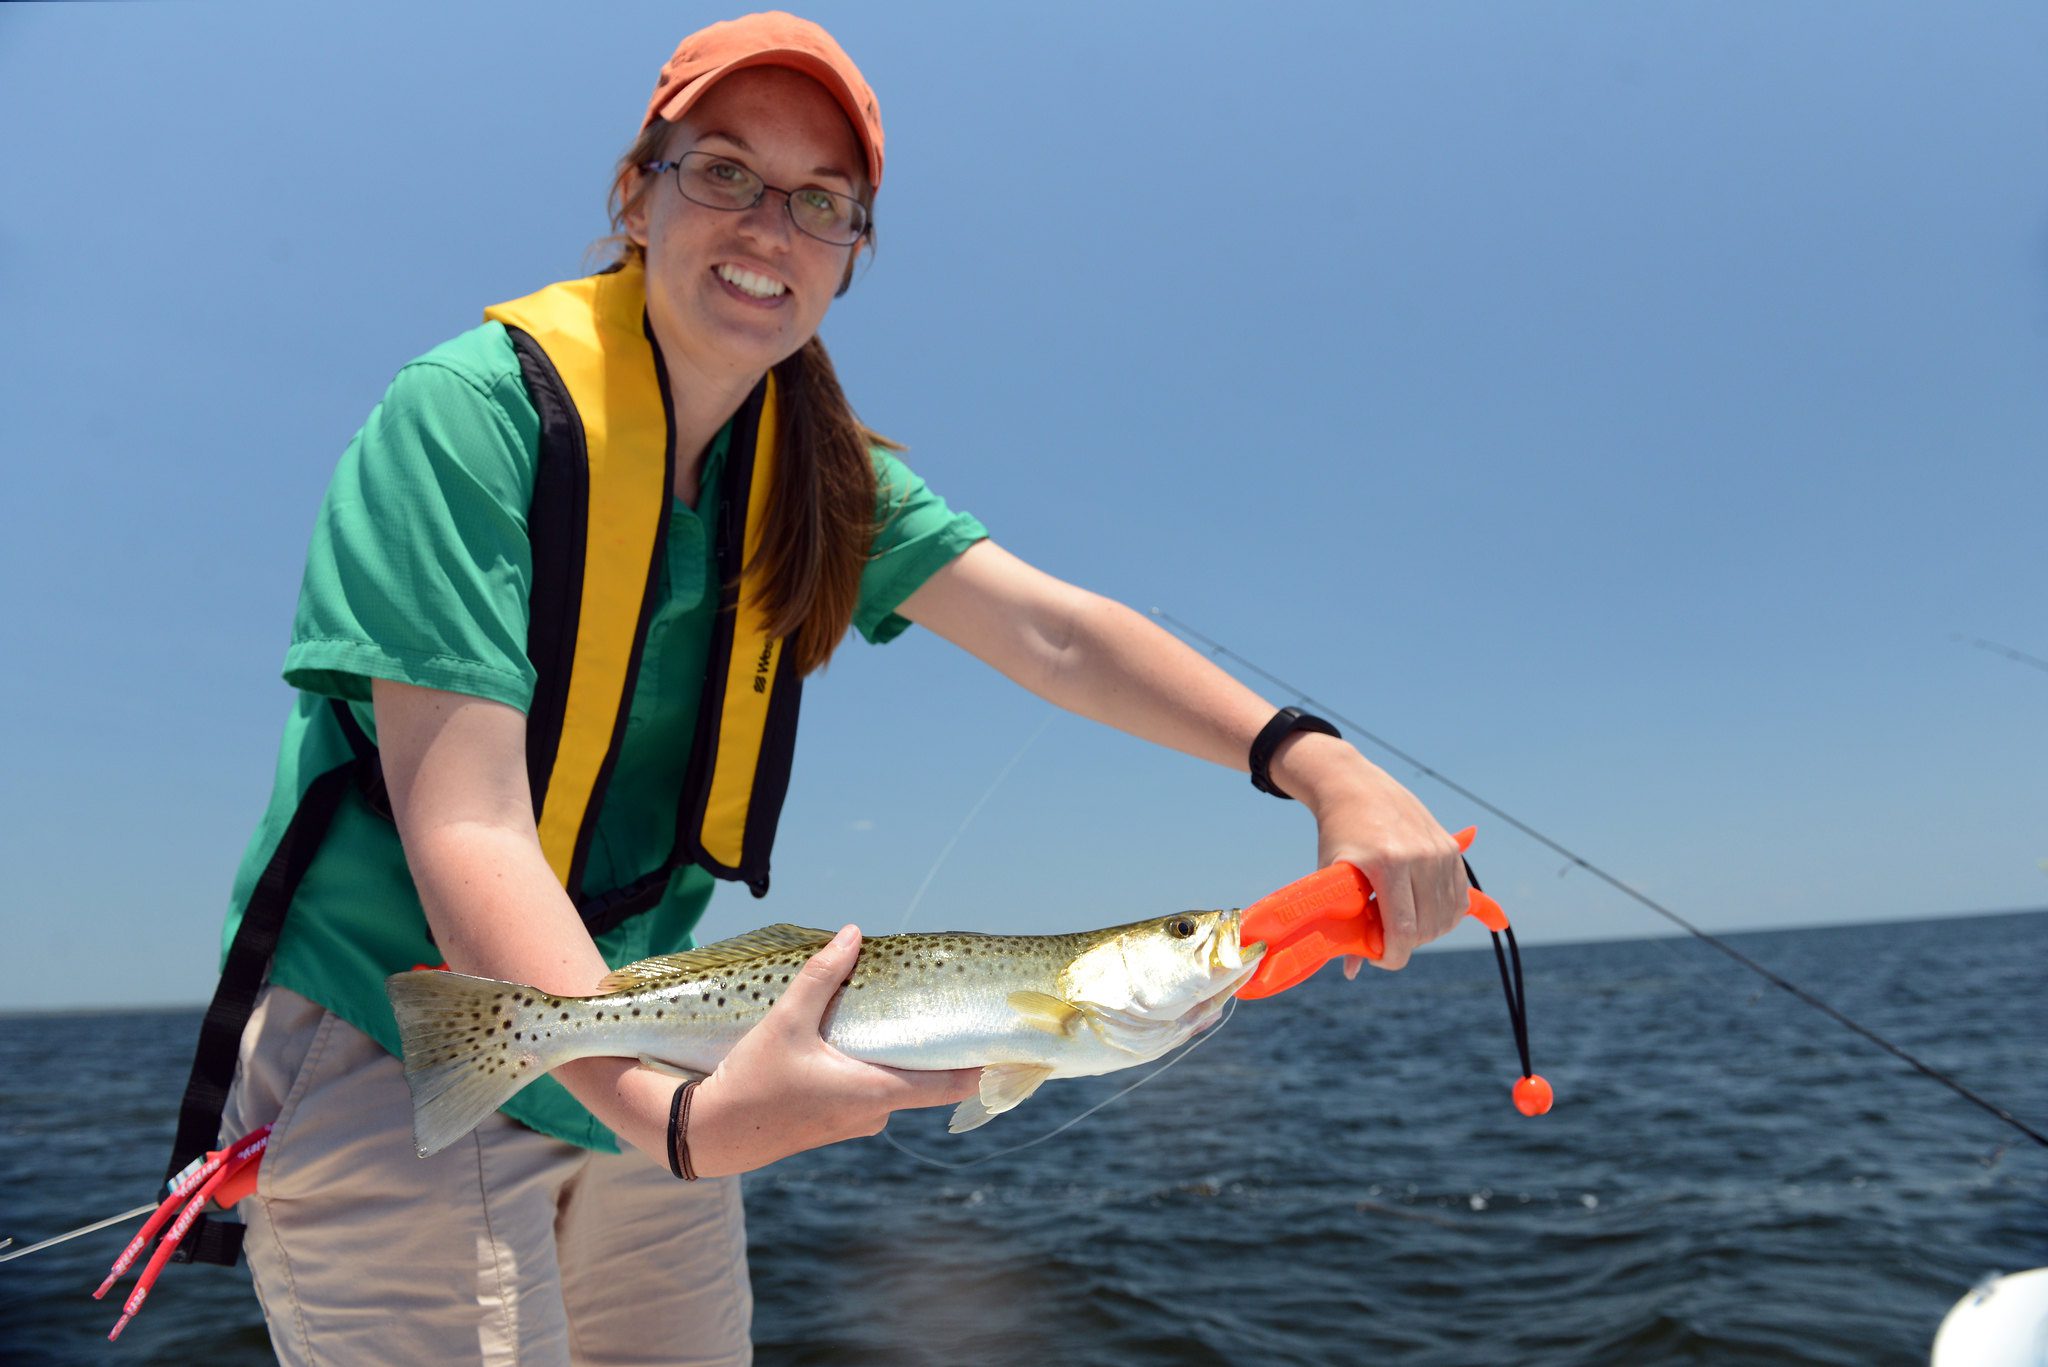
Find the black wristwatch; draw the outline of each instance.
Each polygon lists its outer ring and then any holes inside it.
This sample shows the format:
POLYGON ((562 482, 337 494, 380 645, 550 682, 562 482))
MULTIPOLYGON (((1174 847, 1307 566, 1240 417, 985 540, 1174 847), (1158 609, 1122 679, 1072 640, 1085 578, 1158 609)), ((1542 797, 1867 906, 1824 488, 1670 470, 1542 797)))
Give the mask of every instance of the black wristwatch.
POLYGON ((1291 800, 1291 796, 1276 785, 1270 776, 1269 768, 1274 752, 1283 740, 1298 731, 1308 731, 1341 739, 1341 732, 1329 721, 1294 707, 1286 707, 1279 710, 1254 739, 1249 752, 1250 781, 1255 788, 1279 798, 1291 800))

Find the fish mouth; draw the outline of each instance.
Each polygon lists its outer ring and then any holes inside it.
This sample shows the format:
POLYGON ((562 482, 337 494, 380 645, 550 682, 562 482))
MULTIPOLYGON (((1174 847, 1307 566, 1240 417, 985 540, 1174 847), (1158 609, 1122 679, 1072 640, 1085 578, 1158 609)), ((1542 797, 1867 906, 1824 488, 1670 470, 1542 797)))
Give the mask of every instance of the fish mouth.
POLYGON ((1233 995, 1256 971, 1267 948, 1266 942, 1259 941, 1246 948, 1240 941, 1240 912, 1232 911, 1221 916, 1210 946, 1210 969, 1220 980, 1217 984, 1219 990, 1207 999, 1214 1000, 1233 995))
POLYGON ((1220 917, 1210 946, 1211 990, 1182 1018, 1182 1024, 1191 1034, 1198 1034, 1216 1023, 1239 991, 1255 974, 1268 947, 1264 940, 1245 946, 1241 943, 1239 912, 1231 912, 1220 917))

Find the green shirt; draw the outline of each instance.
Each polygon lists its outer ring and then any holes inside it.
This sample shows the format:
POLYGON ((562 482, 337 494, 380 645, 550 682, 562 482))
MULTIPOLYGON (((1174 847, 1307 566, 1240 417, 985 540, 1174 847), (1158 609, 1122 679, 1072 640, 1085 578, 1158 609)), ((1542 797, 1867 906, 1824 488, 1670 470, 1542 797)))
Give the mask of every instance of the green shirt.
MULTIPOLYGON (((327 698, 343 698, 374 740, 370 680, 380 678, 492 699, 525 711, 537 677, 525 653, 532 563, 526 528, 538 464, 539 424, 503 326, 490 322, 441 345, 404 368, 340 460, 314 530, 283 675, 300 692, 285 728, 270 803, 238 870, 222 944, 230 942, 256 883, 309 783, 351 756, 327 698)), ((589 851, 585 887, 615 888, 660 867, 670 852, 710 642, 717 578, 711 531, 729 433, 722 430, 706 454, 697 509, 672 501, 665 557, 624 738, 589 851)), ((399 1038, 382 982, 389 973, 439 961, 395 829, 350 789, 294 898, 269 979, 316 1001, 397 1053, 399 1038)), ((863 576, 853 625, 873 644, 891 640, 911 625, 894 610, 927 578, 987 533, 976 518, 952 511, 892 454, 875 449, 880 529, 863 576)), ((689 947, 716 880, 691 865, 675 872, 660 903, 598 939, 611 966, 689 947)), ((543 1077, 502 1109, 538 1131, 590 1148, 616 1150, 617 1140, 554 1080, 543 1077)))

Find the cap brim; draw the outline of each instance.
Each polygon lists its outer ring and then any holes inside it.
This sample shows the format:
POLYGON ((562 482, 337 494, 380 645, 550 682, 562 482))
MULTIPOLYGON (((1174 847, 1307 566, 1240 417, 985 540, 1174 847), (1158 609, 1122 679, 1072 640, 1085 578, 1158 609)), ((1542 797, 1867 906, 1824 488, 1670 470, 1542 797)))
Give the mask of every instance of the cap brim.
POLYGON ((714 69, 689 83, 650 114, 673 123, 680 121, 704 94, 726 77, 740 70, 761 67, 781 67, 810 77, 824 86, 841 106, 862 149, 871 187, 878 188, 881 177, 880 157, 870 138, 865 114, 846 80, 830 65, 811 53, 792 49, 775 49, 751 54, 714 69))

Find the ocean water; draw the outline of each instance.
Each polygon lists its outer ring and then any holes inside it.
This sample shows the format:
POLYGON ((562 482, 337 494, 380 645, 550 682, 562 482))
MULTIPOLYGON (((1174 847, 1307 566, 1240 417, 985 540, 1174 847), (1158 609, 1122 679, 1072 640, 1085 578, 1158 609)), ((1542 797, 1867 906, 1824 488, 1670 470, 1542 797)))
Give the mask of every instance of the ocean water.
MULTIPOLYGON (((1345 984, 1333 969, 1282 997, 1244 1005, 1208 1042, 1156 1079, 1050 1141, 959 1171, 934 1170, 876 1139, 800 1156, 747 1180, 760 1361, 772 1364, 1559 1364, 1922 1364, 1941 1315, 1987 1272, 2048 1264, 2048 1152, 1694 940, 1536 948, 1525 953, 1535 1066, 1557 1086, 1557 1110, 1531 1121, 1508 1105, 1515 1053, 1490 952, 1425 954, 1408 971, 1345 984)), ((198 1011, 0 1017, 0 1231, 26 1243, 143 1202, 160 1173, 198 1011)), ((1745 952, 2041 1128, 2048 1120, 2048 912, 1731 936, 1745 952)), ((119 1345, 103 1341, 119 1307, 88 1298, 133 1224, 0 1265, 0 1362, 263 1364, 268 1343, 244 1271, 172 1266, 119 1345)), ((1122 1086, 1127 1075, 1051 1084, 1023 1108, 968 1136, 946 1136, 941 1112, 900 1115, 889 1133, 916 1151, 957 1163, 1036 1137, 1122 1086)))

